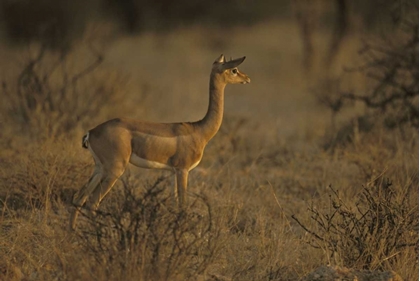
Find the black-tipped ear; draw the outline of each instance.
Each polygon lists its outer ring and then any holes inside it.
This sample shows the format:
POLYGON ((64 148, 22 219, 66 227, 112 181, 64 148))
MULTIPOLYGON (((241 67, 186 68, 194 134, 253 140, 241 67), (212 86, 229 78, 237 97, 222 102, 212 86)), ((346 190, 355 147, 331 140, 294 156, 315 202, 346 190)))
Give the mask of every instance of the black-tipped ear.
POLYGON ((222 64, 226 62, 225 58, 223 54, 221 54, 215 61, 214 63, 222 63, 222 64))
POLYGON ((246 57, 244 55, 244 57, 233 60, 228 61, 223 64, 223 68, 227 69, 234 68, 238 66, 244 61, 246 57))

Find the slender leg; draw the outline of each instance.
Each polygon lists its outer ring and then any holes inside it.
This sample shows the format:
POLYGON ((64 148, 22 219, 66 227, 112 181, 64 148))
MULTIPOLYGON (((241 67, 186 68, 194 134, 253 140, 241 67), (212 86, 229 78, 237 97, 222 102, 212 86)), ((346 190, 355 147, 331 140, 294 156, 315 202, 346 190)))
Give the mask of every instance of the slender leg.
POLYGON ((91 203, 88 204, 88 208, 92 211, 94 211, 98 209, 100 203, 110 191, 120 176, 110 175, 109 175, 104 178, 96 188, 94 191, 93 196, 91 203))
POLYGON ((179 204, 182 208, 186 206, 186 193, 188 181, 188 170, 187 170, 181 169, 183 170, 177 170, 176 173, 176 177, 178 196, 179 204))
POLYGON ((178 191, 177 176, 175 171, 175 175, 174 186, 172 191, 173 207, 178 207, 179 204, 178 191))
POLYGON ((75 223, 79 213, 82 206, 86 201, 89 195, 93 192, 100 182, 102 178, 102 174, 100 168, 96 167, 94 172, 87 184, 86 184, 74 195, 73 200, 72 202, 75 207, 71 215, 70 222, 70 229, 74 230, 75 228, 75 223))

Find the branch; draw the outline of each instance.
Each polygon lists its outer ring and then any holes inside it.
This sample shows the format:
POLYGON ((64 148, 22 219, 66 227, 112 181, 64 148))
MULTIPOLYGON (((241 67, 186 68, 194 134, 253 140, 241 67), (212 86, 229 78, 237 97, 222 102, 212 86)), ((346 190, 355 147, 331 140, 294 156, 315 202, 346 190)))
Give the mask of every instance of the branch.
POLYGON ((328 242, 327 240, 321 237, 317 234, 314 232, 310 230, 298 220, 295 216, 296 215, 293 215, 291 216, 293 220, 294 220, 307 232, 318 239, 319 240, 323 241, 324 242, 328 242))

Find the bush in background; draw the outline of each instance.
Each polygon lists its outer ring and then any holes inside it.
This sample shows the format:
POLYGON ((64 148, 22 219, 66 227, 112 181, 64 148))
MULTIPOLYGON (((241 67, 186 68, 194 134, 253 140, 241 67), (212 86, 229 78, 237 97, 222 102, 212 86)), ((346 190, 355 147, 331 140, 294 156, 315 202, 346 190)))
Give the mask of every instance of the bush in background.
POLYGON ((418 33, 419 29, 418 14, 418 1, 407 0, 396 3, 388 8, 389 17, 393 19, 387 28, 387 32, 363 41, 363 47, 359 52, 362 64, 356 67, 346 67, 342 77, 326 77, 320 80, 314 90, 319 102, 331 110, 331 132, 325 148, 335 147, 357 138, 356 134, 369 132, 374 128, 380 127, 388 130, 407 127, 417 130, 419 114, 419 75, 418 68, 419 62, 418 33), (347 75, 358 75, 367 80, 369 87, 363 94, 360 90, 346 89, 341 85, 347 75), (349 107, 362 104, 364 110, 351 118, 350 122, 337 126, 337 117, 349 107))
POLYGON ((1 113, 3 119, 16 125, 17 131, 23 131, 33 136, 54 137, 70 132, 76 128, 85 128, 94 124, 96 120, 100 120, 108 105, 118 102, 124 98, 124 92, 120 90, 124 83, 122 77, 114 72, 107 72, 100 68, 103 58, 93 47, 89 46, 84 49, 84 54, 80 57, 79 50, 56 52, 49 50, 44 44, 37 48, 35 56, 28 59, 13 81, 3 81, 0 97, 3 101, 1 113), (86 59, 83 63, 74 63, 79 58, 86 59))

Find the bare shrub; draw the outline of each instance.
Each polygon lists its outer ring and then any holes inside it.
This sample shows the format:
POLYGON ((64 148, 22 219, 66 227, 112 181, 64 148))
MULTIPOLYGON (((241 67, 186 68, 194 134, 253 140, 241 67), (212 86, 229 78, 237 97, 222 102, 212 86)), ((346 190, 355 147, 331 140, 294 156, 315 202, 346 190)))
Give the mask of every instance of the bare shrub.
POLYGON ((35 136, 43 135, 44 137, 55 136, 70 132, 78 126, 84 127, 91 124, 104 110, 105 106, 120 101, 123 97, 119 89, 123 83, 122 77, 108 72, 98 71, 104 57, 91 47, 86 48, 90 55, 84 54, 83 58, 88 62, 83 66, 76 66, 78 70, 74 70, 77 59, 76 51, 66 51, 59 53, 48 50, 45 45, 41 45, 33 58, 29 58, 16 78, 16 81, 3 81, 0 96, 3 102, 2 111, 3 118, 25 132, 35 136))
POLYGON ((402 22, 398 36, 390 38, 380 38, 377 42, 365 43, 364 48, 360 52, 364 57, 366 63, 354 70, 361 71, 367 77, 373 80, 373 87, 366 95, 351 93, 344 94, 344 98, 363 102, 367 107, 384 115, 385 127, 392 128, 407 123, 416 128, 418 127, 418 118, 419 114, 418 107, 419 74, 418 69, 419 64, 418 53, 418 14, 417 21, 410 19, 402 22))
POLYGON ((407 253, 412 253, 414 260, 418 260, 418 202, 411 198, 414 185, 401 188, 395 187, 389 180, 381 179, 375 185, 364 187, 352 203, 347 203, 336 190, 330 187, 329 201, 326 207, 320 209, 314 205, 309 206, 308 210, 313 223, 309 224, 302 222, 296 217, 292 216, 295 221, 305 230, 310 237, 309 244, 323 250, 327 259, 330 264, 352 268, 375 270, 397 270, 399 259, 407 253))
POLYGON ((387 34, 374 35, 362 42, 363 46, 359 52, 362 63, 355 67, 346 67, 340 78, 327 77, 321 80, 313 91, 319 102, 331 110, 331 132, 326 148, 334 147, 338 144, 345 144, 348 140, 352 141, 354 137, 354 128, 367 132, 376 127, 380 127, 388 129, 407 127, 418 129, 419 103, 418 41, 418 1, 407 0, 396 3, 389 12, 389 16, 396 19, 388 26, 387 34), (339 113, 343 113, 348 106, 358 104, 364 107, 364 111, 353 115, 350 122, 344 123, 343 127, 338 127, 336 119, 339 113), (341 86, 348 76, 363 77, 366 81, 366 90, 345 89, 341 86))
POLYGON ((147 187, 144 193, 140 195, 135 195, 135 187, 139 184, 130 178, 123 180, 123 188, 118 200, 112 204, 105 210, 97 212, 97 216, 92 219, 88 219, 85 228, 77 233, 84 246, 93 255, 95 260, 105 269, 106 276, 121 280, 195 280, 197 276, 204 273, 217 256, 221 244, 218 240, 218 230, 214 227, 211 206, 205 197, 198 196, 188 210, 177 211, 170 208, 173 202, 171 196, 164 196, 161 177, 155 183, 147 187))

